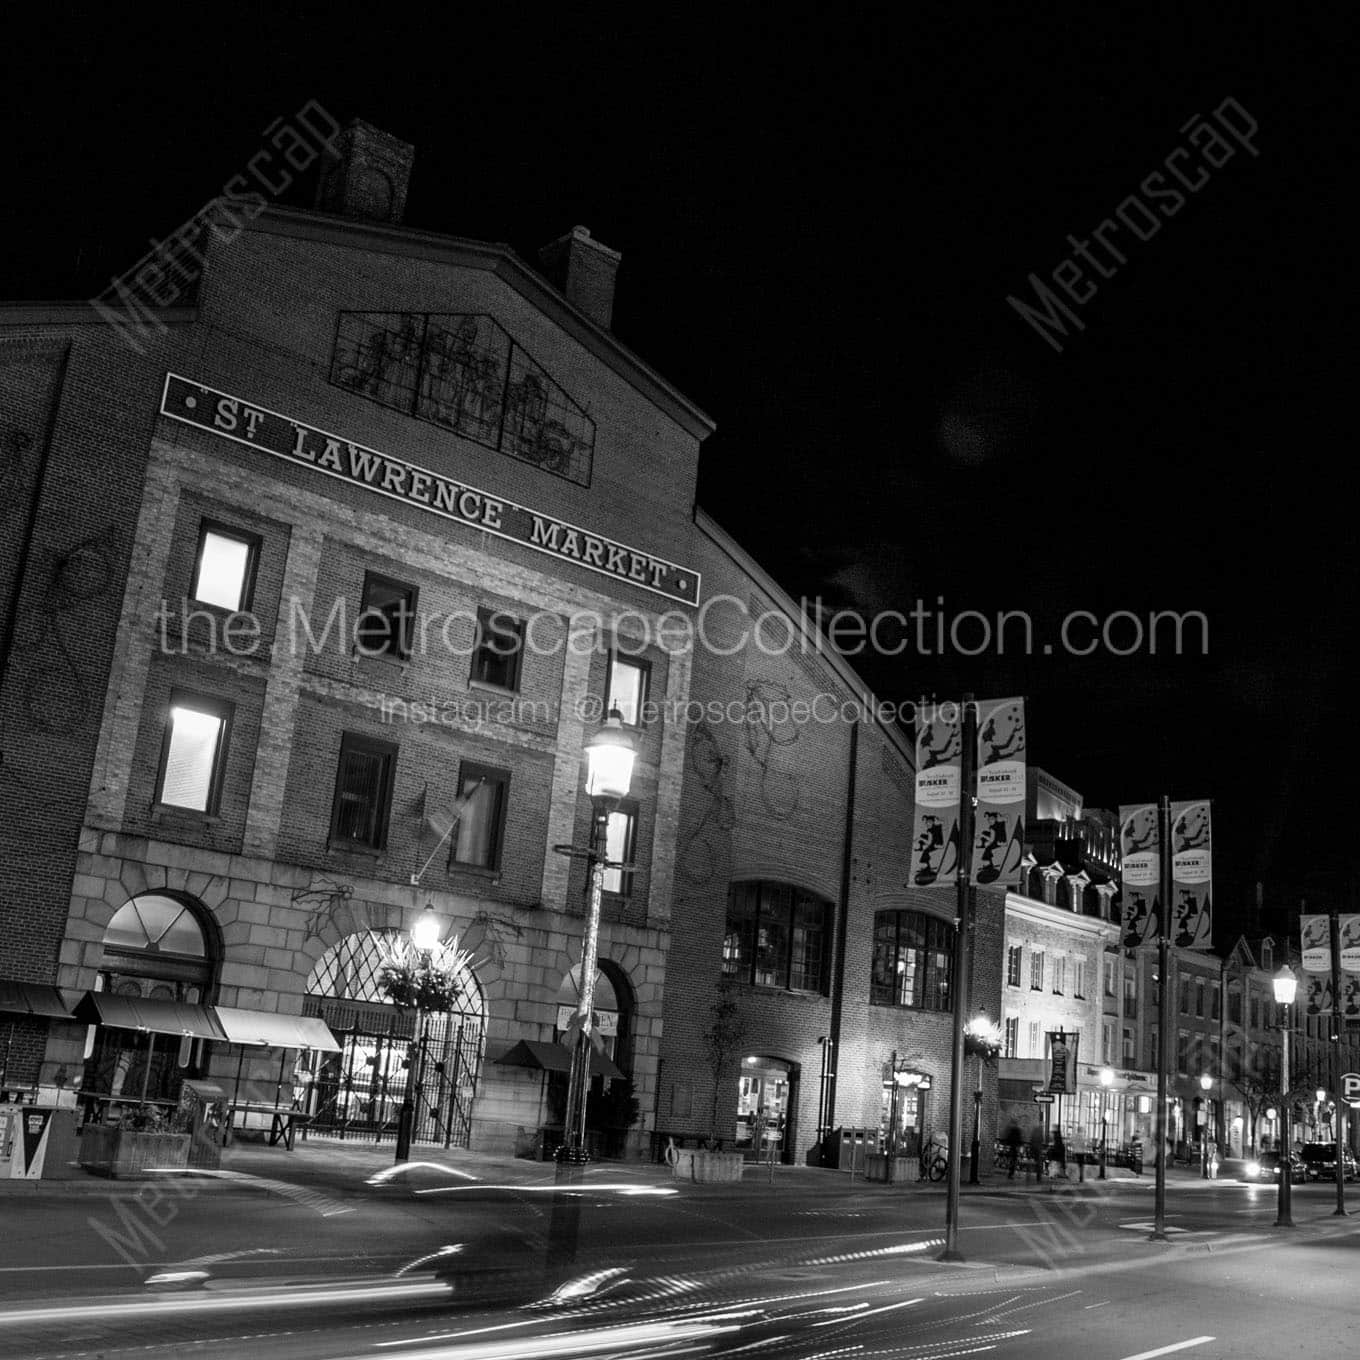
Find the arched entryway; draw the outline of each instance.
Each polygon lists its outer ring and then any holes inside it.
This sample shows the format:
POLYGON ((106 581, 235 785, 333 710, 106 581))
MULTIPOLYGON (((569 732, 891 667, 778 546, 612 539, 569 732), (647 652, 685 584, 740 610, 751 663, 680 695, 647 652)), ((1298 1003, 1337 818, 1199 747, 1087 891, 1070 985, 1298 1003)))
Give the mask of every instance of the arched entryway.
MULTIPOLYGON (((412 1137, 416 1141, 466 1147, 484 1048, 486 1002, 475 972, 465 963, 458 966, 459 996, 451 1011, 425 1013, 396 1007, 384 994, 380 981, 381 970, 405 936, 396 930, 368 930, 345 937, 322 955, 310 972, 303 1013, 323 1018, 342 1046, 339 1054, 303 1053, 297 1074, 313 1132, 374 1140, 396 1139, 400 1110, 410 1082, 415 1106, 412 1137)), ((453 959, 453 948, 440 946, 438 950, 453 959)))
MULTIPOLYGON (((203 905, 185 894, 162 892, 136 895, 116 911, 106 927, 94 991, 128 998, 199 1005, 213 1000, 221 951, 217 927, 203 905)), ((127 1105, 163 1108, 176 1103, 184 1077, 201 1075, 206 1065, 205 1038, 182 1034, 156 1033, 103 1024, 91 1027, 81 1088, 87 1118, 103 1118, 127 1105)))

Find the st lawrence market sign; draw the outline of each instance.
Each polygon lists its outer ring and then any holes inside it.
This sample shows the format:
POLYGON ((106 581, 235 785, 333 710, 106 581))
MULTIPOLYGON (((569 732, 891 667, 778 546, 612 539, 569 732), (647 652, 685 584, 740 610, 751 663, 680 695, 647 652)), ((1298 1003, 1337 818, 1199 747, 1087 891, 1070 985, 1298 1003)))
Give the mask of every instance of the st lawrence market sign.
POLYGON ((699 573, 389 455, 383 454, 236 397, 172 374, 167 374, 160 414, 396 500, 601 573, 684 604, 697 605, 700 589, 699 573))

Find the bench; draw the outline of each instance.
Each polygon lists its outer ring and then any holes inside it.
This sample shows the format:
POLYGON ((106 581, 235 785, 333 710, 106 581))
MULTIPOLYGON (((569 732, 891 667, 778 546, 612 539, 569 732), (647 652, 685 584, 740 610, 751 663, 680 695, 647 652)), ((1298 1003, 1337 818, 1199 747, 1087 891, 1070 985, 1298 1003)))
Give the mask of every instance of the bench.
POLYGON ((289 1151, 293 1151, 297 1130, 305 1130, 312 1117, 303 1111, 287 1107, 264 1104, 243 1103, 232 1106, 229 1123, 234 1132, 237 1113, 270 1117, 268 1144, 272 1146, 282 1145, 289 1151))

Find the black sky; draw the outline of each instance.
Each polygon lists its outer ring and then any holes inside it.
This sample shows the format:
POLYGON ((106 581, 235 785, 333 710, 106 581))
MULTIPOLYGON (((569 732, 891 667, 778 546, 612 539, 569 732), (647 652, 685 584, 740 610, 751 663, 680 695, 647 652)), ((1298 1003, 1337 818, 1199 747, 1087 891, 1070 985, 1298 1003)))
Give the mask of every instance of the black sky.
POLYGON ((1041 647, 1068 610, 1201 610, 1209 619, 1208 655, 903 657, 860 666, 883 697, 1026 694, 1034 759, 1105 807, 1169 795, 1214 798, 1219 909, 1227 920, 1262 877, 1281 902, 1347 871, 1357 847, 1323 828, 1350 820, 1356 480, 1344 389, 1351 364, 1344 205, 1355 163, 1344 36, 1332 10, 1269 19, 1265 9, 1020 12, 971 6, 838 8, 813 21, 789 9, 657 12, 639 5, 624 25, 586 10, 534 8, 517 21, 469 20, 464 10, 277 6, 124 16, 53 8, 7 42, 5 145, 10 152, 0 296, 88 297, 214 195, 258 148, 265 125, 315 99, 341 119, 360 115, 417 145, 407 220, 414 226, 509 243, 524 256, 577 222, 622 253, 614 330, 718 421, 703 458, 699 501, 792 591, 863 609, 1028 610, 1041 647), (1079 312, 1082 323, 1054 353, 1005 301, 1051 271, 1188 138, 1182 126, 1231 97, 1259 123, 1258 157, 1240 148, 1147 243, 1120 237, 1127 259, 1079 312))

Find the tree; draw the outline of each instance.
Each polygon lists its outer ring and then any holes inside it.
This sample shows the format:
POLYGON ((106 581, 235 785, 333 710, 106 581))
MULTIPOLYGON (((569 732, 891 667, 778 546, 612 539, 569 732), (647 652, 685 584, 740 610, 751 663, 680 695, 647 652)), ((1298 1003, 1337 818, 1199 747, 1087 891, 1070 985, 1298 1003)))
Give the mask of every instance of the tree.
POLYGON ((1287 1109, 1300 1098, 1309 1099, 1319 1083, 1318 1075, 1309 1064, 1296 1064, 1291 1053, 1291 1070, 1288 1090, 1282 1089, 1279 1052, 1272 1048, 1263 1048, 1253 1062, 1245 1062, 1240 1055, 1233 1055, 1228 1080, 1241 1095, 1251 1120, 1251 1135, 1249 1142, 1252 1153, 1256 1153, 1259 1122, 1266 1109, 1273 1107, 1279 1109, 1283 1118, 1287 1109))
POLYGON ((724 1141, 717 1133, 719 1104, 723 1083, 732 1062, 739 1054, 745 1039, 747 1024, 740 1012, 736 985, 729 979, 725 979, 718 985, 718 994, 710 1009, 711 1023, 702 1036, 703 1052, 713 1077, 709 1130, 705 1145, 712 1150, 721 1150, 724 1141))

